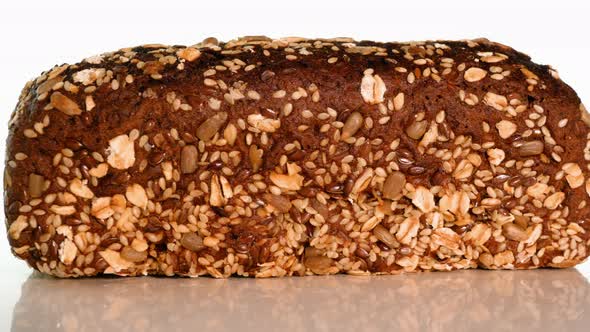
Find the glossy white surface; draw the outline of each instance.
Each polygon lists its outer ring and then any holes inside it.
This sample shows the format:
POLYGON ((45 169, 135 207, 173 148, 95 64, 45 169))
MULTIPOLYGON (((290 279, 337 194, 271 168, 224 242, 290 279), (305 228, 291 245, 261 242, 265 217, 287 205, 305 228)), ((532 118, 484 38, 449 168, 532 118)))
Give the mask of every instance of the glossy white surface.
POLYGON ((73 280, 53 279, 36 273, 29 275, 21 286, 21 294, 15 305, 10 325, 11 331, 133 331, 201 330, 214 331, 381 331, 385 330, 402 331, 582 331, 590 325, 590 287, 587 277, 575 269, 562 270, 516 271, 468 271, 445 273, 428 273, 398 276, 364 277, 339 276, 272 279, 237 279, 219 280, 208 278, 185 279, 155 278, 108 278, 73 280))

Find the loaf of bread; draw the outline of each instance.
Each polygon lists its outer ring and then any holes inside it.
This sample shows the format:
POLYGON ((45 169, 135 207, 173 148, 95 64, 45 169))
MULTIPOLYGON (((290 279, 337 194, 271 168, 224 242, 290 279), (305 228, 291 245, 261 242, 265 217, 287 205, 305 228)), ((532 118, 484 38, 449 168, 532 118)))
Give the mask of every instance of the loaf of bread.
POLYGON ((322 39, 247 37, 223 43, 211 38, 193 46, 144 45, 91 57, 77 64, 57 66, 26 85, 10 121, 4 183, 8 235, 13 253, 41 272, 61 277, 90 276, 100 274, 133 275, 149 274, 226 277, 234 275, 262 277, 345 273, 359 275, 480 268, 493 269, 529 269, 543 267, 570 267, 586 259, 590 245, 590 117, 574 91, 561 80, 553 68, 532 63, 529 57, 508 47, 485 40, 382 43, 345 39, 322 39))

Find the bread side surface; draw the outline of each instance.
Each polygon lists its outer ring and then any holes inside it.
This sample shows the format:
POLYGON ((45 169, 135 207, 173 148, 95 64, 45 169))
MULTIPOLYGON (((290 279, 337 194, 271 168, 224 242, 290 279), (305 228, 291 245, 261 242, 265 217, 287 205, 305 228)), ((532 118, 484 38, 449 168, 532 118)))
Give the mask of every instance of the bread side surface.
POLYGON ((10 121, 4 180, 6 223, 12 252, 37 270, 60 277, 90 276, 99 274, 136 275, 152 274, 227 277, 233 275, 262 277, 319 274, 393 274, 416 271, 440 271, 471 268, 514 269, 573 266, 587 258, 589 244, 589 116, 574 91, 560 80, 555 69, 531 62, 529 57, 508 47, 485 40, 382 43, 345 39, 323 39, 244 37, 223 44, 211 38, 192 46, 144 45, 91 57, 77 64, 57 66, 26 85, 10 121))

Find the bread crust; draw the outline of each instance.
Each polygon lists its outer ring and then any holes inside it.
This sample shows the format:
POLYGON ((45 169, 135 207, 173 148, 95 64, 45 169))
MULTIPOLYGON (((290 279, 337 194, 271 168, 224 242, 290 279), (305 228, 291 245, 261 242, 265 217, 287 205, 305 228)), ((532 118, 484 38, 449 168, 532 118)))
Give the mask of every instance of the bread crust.
POLYGON ((93 276, 98 274, 137 275, 152 274, 225 277, 233 275, 262 277, 321 274, 393 274, 418 271, 442 271, 467 268, 514 269, 573 266, 588 257, 590 223, 588 202, 589 117, 575 92, 561 80, 553 68, 531 62, 529 57, 508 47, 485 40, 384 43, 346 39, 323 39, 247 37, 221 43, 211 38, 192 46, 143 45, 88 58, 77 64, 57 66, 26 85, 10 120, 4 180, 6 221, 12 252, 39 271, 61 277, 93 276))

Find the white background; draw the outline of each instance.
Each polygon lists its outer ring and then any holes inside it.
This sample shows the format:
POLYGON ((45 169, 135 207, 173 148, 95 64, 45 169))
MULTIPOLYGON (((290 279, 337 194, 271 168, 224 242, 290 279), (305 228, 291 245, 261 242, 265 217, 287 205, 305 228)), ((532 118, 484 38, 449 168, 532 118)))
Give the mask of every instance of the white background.
MULTIPOLYGON (((317 0, 275 1, 143 1, 104 0, 90 1, 16 1, 1 1, 0 8, 0 152, 3 156, 7 121, 16 103, 20 90, 28 80, 56 64, 73 63, 87 56, 124 47, 148 43, 181 44, 194 44, 209 36, 214 36, 221 40, 227 40, 244 35, 327 37, 346 36, 383 41, 398 41, 432 39, 458 39, 483 37, 506 44, 531 55, 535 62, 552 65, 559 70, 563 80, 575 88, 584 102, 590 104, 590 68, 587 64, 590 51, 588 40, 590 5, 583 1, 442 1, 321 1, 317 0)), ((8 329, 13 306, 18 298, 21 284, 30 272, 23 263, 12 257, 9 250, 4 226, 0 228, 0 330, 8 329)), ((578 267, 589 276, 590 263, 578 267)))

